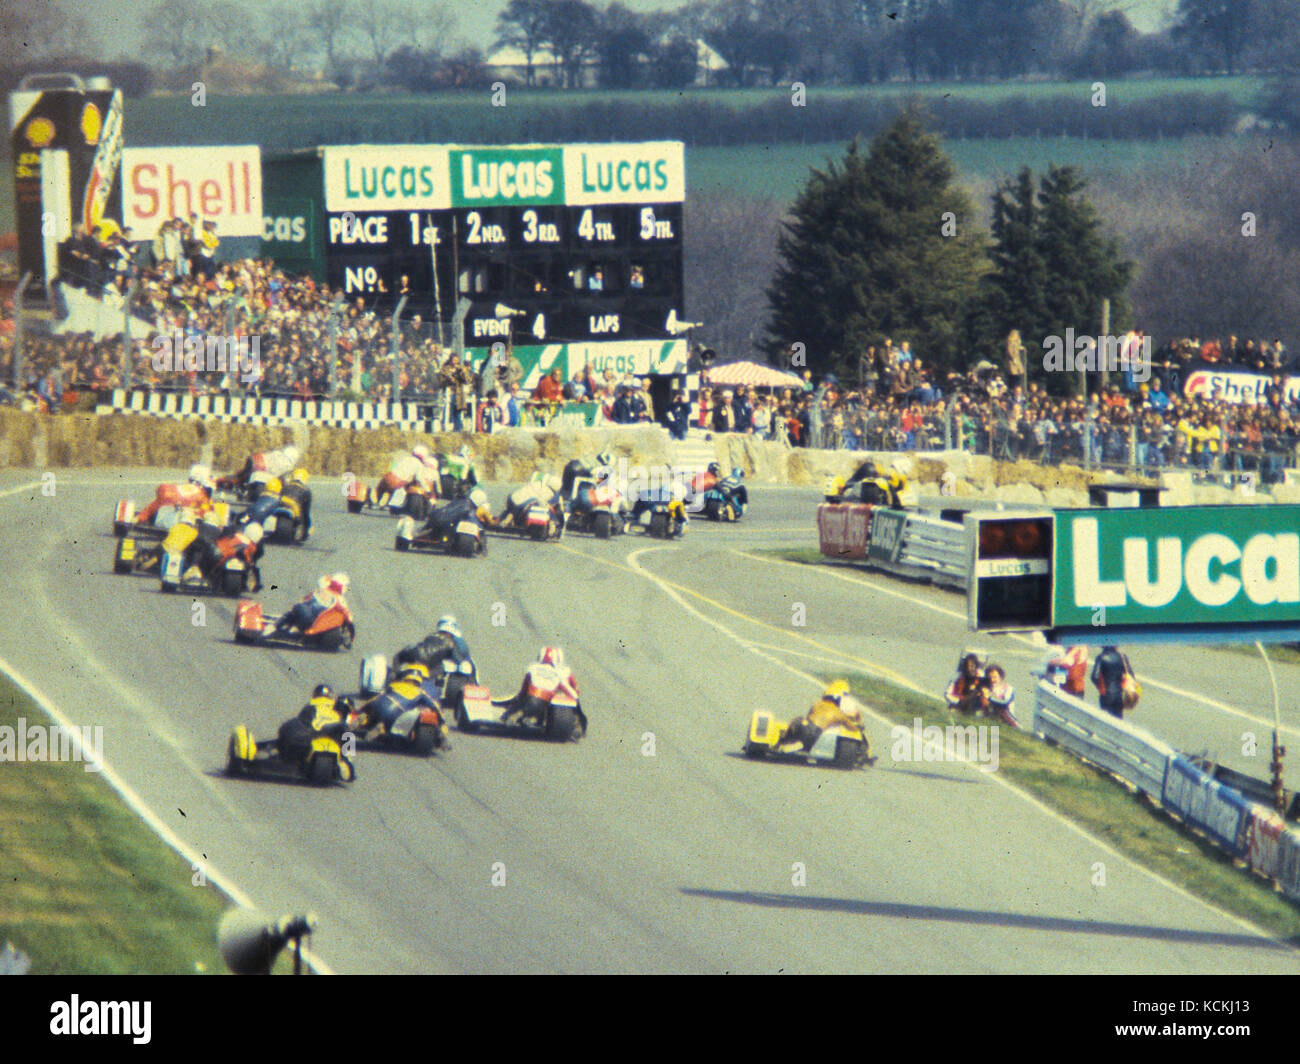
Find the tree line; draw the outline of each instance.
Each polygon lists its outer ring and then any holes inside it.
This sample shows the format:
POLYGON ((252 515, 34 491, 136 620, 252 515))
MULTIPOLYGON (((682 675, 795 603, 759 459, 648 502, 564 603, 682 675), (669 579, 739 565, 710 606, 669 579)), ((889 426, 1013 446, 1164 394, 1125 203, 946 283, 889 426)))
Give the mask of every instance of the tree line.
MULTIPOLYGON (((602 7, 584 0, 510 0, 499 10, 492 50, 510 45, 524 57, 519 81, 565 88, 683 88, 700 80, 701 41, 721 58, 710 83, 739 87, 783 84, 856 85, 882 82, 1116 77, 1140 72, 1185 75, 1253 72, 1290 78, 1300 54, 1300 0, 1179 0, 1167 27, 1147 33, 1132 25, 1123 0, 799 0, 693 0, 664 12, 638 13, 616 0, 602 7)), ((416 92, 485 86, 492 77, 482 50, 455 38, 456 16, 441 0, 227 0, 153 0, 140 14, 146 31, 139 54, 119 58, 127 82, 140 92, 166 84, 168 72, 191 68, 217 48, 278 71, 317 71, 342 88, 394 87, 416 92)), ((53 58, 107 61, 91 20, 70 0, 0 6, 0 73, 53 58)))

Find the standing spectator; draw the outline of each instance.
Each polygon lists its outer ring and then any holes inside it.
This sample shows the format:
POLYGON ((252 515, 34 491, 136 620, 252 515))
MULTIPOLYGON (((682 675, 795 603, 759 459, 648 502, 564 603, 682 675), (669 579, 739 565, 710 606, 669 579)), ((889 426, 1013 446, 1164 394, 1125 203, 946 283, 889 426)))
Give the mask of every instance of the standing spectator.
POLYGON ((735 432, 733 397, 733 393, 728 389, 716 400, 713 412, 713 430, 719 432, 735 432))
POLYGON ((1092 682, 1097 687, 1101 709, 1122 720, 1123 710, 1123 686, 1125 676, 1134 676, 1133 670, 1127 657, 1116 646, 1106 646, 1097 657, 1091 675, 1092 682))
POLYGON ((713 401, 713 393, 711 387, 703 387, 699 394, 699 402, 697 424, 698 428, 708 429, 712 424, 713 401))
POLYGON ((644 417, 639 416, 637 420, 643 420, 654 421, 656 419, 651 391, 651 381, 648 376, 643 382, 640 391, 640 400, 644 407, 644 417))
POLYGON ((666 413, 666 417, 670 435, 675 440, 686 440, 688 431, 691 413, 691 405, 687 402, 685 392, 677 391, 666 413))
POLYGON ((740 384, 736 390, 732 405, 734 418, 735 431, 741 433, 751 433, 753 429, 753 405, 748 395, 746 386, 740 384))

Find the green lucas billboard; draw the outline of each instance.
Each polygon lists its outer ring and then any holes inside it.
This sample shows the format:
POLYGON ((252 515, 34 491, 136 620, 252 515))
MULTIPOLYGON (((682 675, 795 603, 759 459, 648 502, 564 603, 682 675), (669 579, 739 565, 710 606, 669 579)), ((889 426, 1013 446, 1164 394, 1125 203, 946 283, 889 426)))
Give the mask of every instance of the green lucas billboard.
POLYGON ((1053 623, 1059 628, 1134 626, 1174 628, 1197 625, 1300 624, 1300 505, 1243 505, 1128 509, 1056 510, 1053 623))

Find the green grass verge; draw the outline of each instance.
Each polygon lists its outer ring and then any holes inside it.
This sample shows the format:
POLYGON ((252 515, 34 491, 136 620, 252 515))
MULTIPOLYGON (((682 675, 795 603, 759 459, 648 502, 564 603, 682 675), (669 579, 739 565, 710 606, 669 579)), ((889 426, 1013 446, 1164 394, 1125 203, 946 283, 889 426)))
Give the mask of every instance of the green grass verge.
MULTIPOLYGON (((1190 830, 1119 781, 1024 731, 999 727, 999 772, 1006 778, 1124 854, 1193 893, 1300 946, 1300 911, 1265 880, 1238 866, 1211 841, 1190 830)), ((910 728, 918 717, 924 725, 944 727, 955 721, 937 697, 927 697, 875 677, 853 674, 847 676, 857 696, 889 720, 910 728)), ((752 552, 801 564, 830 564, 814 549, 783 549, 752 552)), ((889 736, 880 736, 872 749, 884 766, 890 762, 889 736)))
MULTIPOLYGON (((216 947, 215 929, 227 902, 213 887, 193 887, 191 867, 133 815, 99 775, 74 762, 0 763, 0 854, 0 945, 9 940, 32 959, 32 974, 223 974, 226 970, 216 947)), ((44 712, 6 677, 0 674, 0 726, 16 727, 21 716, 30 728, 50 723, 44 712)))

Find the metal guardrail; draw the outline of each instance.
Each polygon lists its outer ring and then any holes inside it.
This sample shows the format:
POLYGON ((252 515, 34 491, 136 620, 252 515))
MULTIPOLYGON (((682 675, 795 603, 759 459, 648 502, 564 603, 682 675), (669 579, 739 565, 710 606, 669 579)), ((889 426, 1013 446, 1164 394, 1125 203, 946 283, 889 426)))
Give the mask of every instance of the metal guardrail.
POLYGON ((1158 805, 1207 837, 1252 871, 1274 882, 1290 900, 1300 902, 1300 832, 1287 824, 1273 809, 1256 803, 1206 772, 1151 733, 1095 708, 1044 680, 1036 686, 1032 729, 1036 735, 1105 770, 1151 797, 1158 805))
POLYGON ((1157 800, 1161 799, 1165 789, 1165 776, 1170 760, 1178 756, 1176 750, 1144 730, 1089 706, 1081 700, 1046 681, 1040 681, 1036 689, 1035 710, 1032 726, 1034 733, 1103 768, 1157 800))

